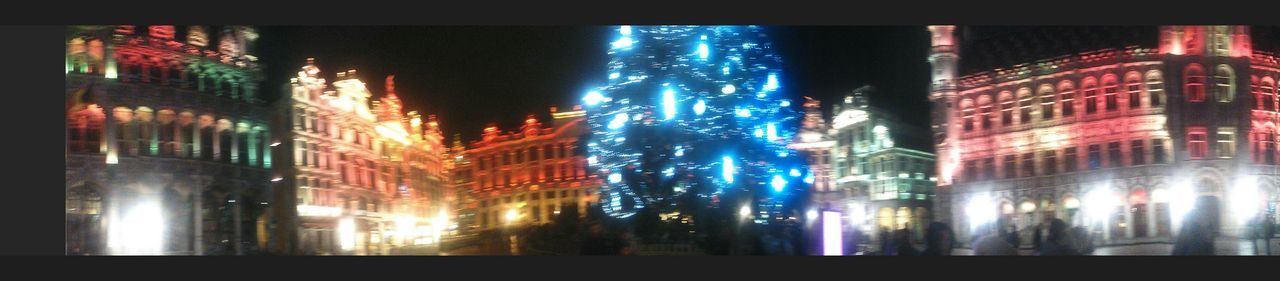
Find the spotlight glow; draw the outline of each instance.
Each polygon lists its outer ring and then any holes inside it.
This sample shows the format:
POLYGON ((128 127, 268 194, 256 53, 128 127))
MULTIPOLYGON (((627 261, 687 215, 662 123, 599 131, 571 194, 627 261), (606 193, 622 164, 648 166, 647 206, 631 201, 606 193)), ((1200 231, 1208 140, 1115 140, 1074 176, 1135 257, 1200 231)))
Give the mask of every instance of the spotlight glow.
POLYGON ((668 89, 663 92, 663 104, 664 114, 665 120, 669 120, 674 118, 676 114, 677 107, 675 93, 673 90, 668 89))
POLYGON ((584 96, 583 101, 589 106, 593 106, 598 104, 604 100, 604 96, 600 92, 596 91, 590 91, 584 96))
POLYGON ((734 163, 732 158, 728 156, 724 156, 722 159, 723 166, 722 175, 725 181, 732 184, 734 180, 733 175, 735 171, 734 163))
POLYGON ((823 238, 823 254, 827 256, 839 256, 843 255, 843 226, 841 220, 841 215, 839 212, 829 211, 824 211, 822 215, 823 224, 822 228, 823 238))
POLYGON ((707 108, 704 100, 698 100, 693 107, 694 113, 697 115, 701 115, 705 112, 706 108, 707 108))
POLYGON ((772 179, 770 184, 773 188, 775 192, 780 192, 784 190, 785 186, 787 183, 787 181, 783 179, 783 177, 779 175, 775 175, 772 179))

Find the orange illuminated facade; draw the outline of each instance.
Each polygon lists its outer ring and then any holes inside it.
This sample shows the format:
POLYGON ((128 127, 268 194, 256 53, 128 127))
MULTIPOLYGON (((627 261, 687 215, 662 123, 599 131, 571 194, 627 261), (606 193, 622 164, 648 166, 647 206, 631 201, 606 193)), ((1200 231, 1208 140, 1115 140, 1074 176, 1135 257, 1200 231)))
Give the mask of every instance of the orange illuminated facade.
POLYGON ((275 232, 278 239, 273 251, 284 254, 313 255, 388 255, 398 248, 437 243, 449 223, 446 193, 447 176, 442 159, 446 153, 437 121, 431 116, 425 124, 416 112, 404 114, 391 77, 386 80, 387 93, 377 101, 370 101, 372 94, 354 70, 338 73, 331 87, 320 75, 320 71, 310 60, 291 82, 289 96, 277 104, 276 127, 284 131, 276 139, 276 163, 275 215, 278 226, 275 232))
POLYGON ((482 231, 501 227, 549 223, 567 208, 572 208, 581 216, 585 216, 588 205, 597 202, 596 192, 603 181, 585 170, 587 162, 579 138, 587 133, 583 110, 575 106, 574 111, 558 112, 553 107, 550 127, 530 115, 518 132, 501 132, 497 126, 485 127, 481 140, 472 142, 465 150, 453 156, 456 163, 454 175, 459 190, 465 190, 464 204, 460 207, 469 224, 466 229, 482 231))

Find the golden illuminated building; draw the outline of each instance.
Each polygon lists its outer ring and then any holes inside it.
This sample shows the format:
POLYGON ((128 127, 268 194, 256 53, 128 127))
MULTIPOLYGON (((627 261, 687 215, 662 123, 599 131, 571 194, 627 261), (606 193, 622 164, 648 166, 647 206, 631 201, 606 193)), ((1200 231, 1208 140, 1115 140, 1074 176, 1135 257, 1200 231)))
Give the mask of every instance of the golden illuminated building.
POLYGON ((568 112, 558 112, 552 107, 552 126, 546 127, 530 114, 525 123, 517 132, 501 132, 497 126, 492 125, 485 128, 481 140, 473 142, 464 151, 453 156, 456 164, 454 176, 459 190, 466 190, 462 208, 468 229, 482 231, 508 226, 518 226, 549 223, 567 208, 573 208, 579 216, 585 216, 587 207, 598 200, 596 192, 603 181, 594 175, 586 173, 586 158, 580 146, 579 138, 588 132, 583 113, 579 106, 568 112))
POLYGON ((277 104, 276 127, 283 131, 278 137, 275 195, 276 236, 280 237, 272 250, 282 254, 307 255, 387 255, 397 248, 437 243, 448 222, 444 200, 446 176, 441 158, 445 152, 437 121, 431 117, 425 124, 415 111, 404 116, 391 76, 386 79, 387 93, 381 100, 369 102, 372 94, 354 71, 339 72, 331 86, 320 75, 320 70, 310 60, 290 83, 290 96, 277 104))

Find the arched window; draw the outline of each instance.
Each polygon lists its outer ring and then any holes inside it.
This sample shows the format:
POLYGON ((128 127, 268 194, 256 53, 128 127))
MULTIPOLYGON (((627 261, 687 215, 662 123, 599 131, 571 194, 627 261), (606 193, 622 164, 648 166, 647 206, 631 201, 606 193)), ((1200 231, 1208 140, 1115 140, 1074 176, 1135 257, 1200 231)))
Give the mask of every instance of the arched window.
POLYGON ((1157 70, 1152 70, 1147 72, 1145 79, 1146 83, 1146 90, 1152 107, 1161 107, 1164 99, 1163 80, 1161 72, 1157 70))
POLYGON ((1264 77, 1261 81, 1257 89, 1258 103, 1261 109, 1269 111, 1276 111, 1276 93, 1273 79, 1270 77, 1264 77))
POLYGON ((1118 110, 1118 92, 1117 77, 1113 74, 1107 74, 1103 76, 1102 91, 1103 89, 1105 107, 1106 111, 1110 112, 1118 110))
POLYGON ((135 112, 135 127, 137 131, 136 138, 139 155, 155 155, 157 147, 153 146, 151 141, 154 135, 154 114, 153 110, 147 107, 139 107, 135 112))
POLYGON ((157 131, 158 151, 161 156, 174 156, 176 134, 176 114, 171 109, 163 109, 158 112, 157 119, 157 131))
POLYGON ((1205 80, 1205 75, 1201 66, 1197 64, 1189 64, 1184 71, 1184 93, 1189 102, 1203 102, 1205 98, 1205 90, 1204 86, 1205 80))
POLYGON ((103 197, 95 190, 86 186, 78 186, 66 191, 66 247, 68 255, 84 255, 97 254, 101 249, 100 243, 103 239, 99 223, 102 206, 103 197))
POLYGON ((214 148, 213 144, 214 136, 216 132, 213 117, 210 115, 203 115, 199 117, 197 125, 199 132, 199 159, 206 160, 214 160, 213 148, 214 148))
POLYGON ((1024 87, 1017 90, 1017 96, 1019 100, 1019 110, 1020 124, 1030 124, 1032 120, 1032 111, 1033 97, 1030 89, 1024 87))
POLYGON ((1004 91, 999 93, 1001 121, 1001 125, 1006 127, 1013 124, 1013 110, 1015 102, 1011 92, 1007 91, 1004 91))
POLYGON ((1052 85, 1048 84, 1044 84, 1039 87, 1037 94, 1039 97, 1041 105, 1041 112, 1043 120, 1051 120, 1054 116, 1054 108, 1056 100, 1056 96, 1052 85))
POLYGON ((992 96, 985 94, 980 94, 978 100, 978 104, 980 117, 981 127, 984 129, 990 129, 992 124, 992 120, 991 116, 992 112, 992 96))
POLYGON ((67 123, 69 141, 68 145, 71 152, 88 153, 99 153, 102 144, 101 141, 105 116, 101 108, 93 104, 89 104, 85 109, 70 113, 68 117, 68 125, 67 123))
POLYGON ((1228 65, 1222 64, 1217 67, 1215 71, 1214 81, 1215 83, 1215 95, 1218 102, 1228 103, 1232 101, 1235 94, 1234 74, 1232 70, 1228 65))
POLYGON ((972 99, 965 99, 961 101, 960 105, 962 112, 963 131, 972 131, 974 128, 974 115, 975 111, 974 107, 974 103, 972 99))
POLYGON ((1097 79, 1093 77, 1086 77, 1082 82, 1082 89, 1085 101, 1085 108, 1086 114, 1096 113, 1097 111, 1098 98, 1097 79))
POLYGON ((1058 92, 1060 97, 1059 102, 1061 106, 1062 115, 1063 117, 1072 116, 1074 112, 1074 101, 1075 95, 1074 88, 1073 84, 1069 81, 1062 81, 1058 87, 1058 92))
POLYGON ((133 120, 133 111, 126 107, 117 107, 113 109, 113 117, 115 121, 116 147, 116 152, 121 155, 133 155, 136 139, 136 131, 133 120))
POLYGON ((1125 86, 1129 108, 1133 109, 1140 108, 1142 103, 1141 88, 1141 76, 1137 71, 1132 71, 1125 74, 1125 86))
POLYGON ((222 119, 217 122, 218 140, 218 160, 229 163, 232 162, 232 144, 234 136, 234 129, 230 121, 226 119, 222 119))
POLYGON ((188 158, 197 157, 194 153, 195 135, 197 129, 195 115, 189 111, 184 111, 179 114, 178 119, 178 136, 177 145, 179 157, 188 158))

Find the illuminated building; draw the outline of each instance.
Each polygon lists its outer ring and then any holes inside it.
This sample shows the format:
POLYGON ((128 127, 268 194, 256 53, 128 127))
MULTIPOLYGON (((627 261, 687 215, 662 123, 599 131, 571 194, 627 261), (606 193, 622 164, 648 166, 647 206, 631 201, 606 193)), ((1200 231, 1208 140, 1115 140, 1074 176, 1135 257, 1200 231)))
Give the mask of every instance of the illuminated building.
POLYGON ((869 106, 868 96, 876 89, 865 85, 845 96, 842 102, 834 105, 832 125, 828 134, 835 142, 832 152, 832 176, 835 188, 844 196, 836 206, 862 215, 852 223, 875 236, 881 230, 909 229, 917 239, 923 237, 925 228, 931 220, 935 183, 933 177, 934 155, 921 150, 928 145, 928 134, 925 130, 908 125, 889 112, 869 106))
POLYGON ((275 221, 273 252, 292 255, 387 255, 396 247, 436 243, 448 223, 445 199, 447 178, 441 158, 445 153, 436 119, 430 117, 425 127, 416 112, 410 112, 407 119, 401 112, 401 105, 391 77, 387 78, 387 95, 370 105, 371 93, 353 71, 339 72, 331 87, 321 75, 311 59, 290 82, 288 96, 276 104, 275 127, 280 132, 276 137, 276 173, 274 217, 275 221))
POLYGON ((258 36, 253 27, 227 26, 221 28, 123 25, 119 26, 76 26, 67 29, 66 78, 67 97, 66 182, 66 251, 67 255, 153 254, 176 255, 244 255, 259 253, 267 241, 265 231, 271 157, 269 153, 268 107, 257 96, 262 67, 248 51, 258 36))
POLYGON ((519 226, 550 223, 566 208, 573 208, 581 218, 586 215, 588 206, 598 200, 597 191, 603 180, 585 172, 587 160, 581 151, 579 137, 587 133, 584 113, 579 107, 567 112, 558 112, 552 107, 552 125, 547 128, 530 114, 518 132, 500 132, 496 125, 485 127, 481 140, 472 142, 466 150, 455 156, 455 176, 459 190, 467 190, 463 208, 472 229, 479 231, 493 230, 506 226, 519 226))
POLYGON ((1030 227, 1055 217, 1088 228, 1103 242, 1175 235, 1182 216, 1197 199, 1211 203, 1205 212, 1217 214, 1217 227, 1229 236, 1240 236, 1241 222, 1263 208, 1247 208, 1275 202, 1277 179, 1275 138, 1278 119, 1275 82, 1279 74, 1274 41, 1251 39, 1250 26, 1084 27, 1040 27, 987 38, 957 38, 955 26, 929 26, 933 41, 929 59, 934 68, 930 96, 938 161, 938 218, 952 222, 961 237, 969 237, 978 225, 1006 218, 1020 228, 1025 242, 1031 237, 1030 227))
POLYGON ((828 134, 829 127, 821 110, 819 101, 806 96, 803 106, 805 111, 801 126, 798 131, 797 138, 788 146, 804 155, 813 175, 805 180, 811 180, 813 189, 810 194, 812 206, 824 209, 829 209, 840 206, 851 196, 849 192, 837 189, 832 174, 832 156, 831 152, 836 142, 828 134))

